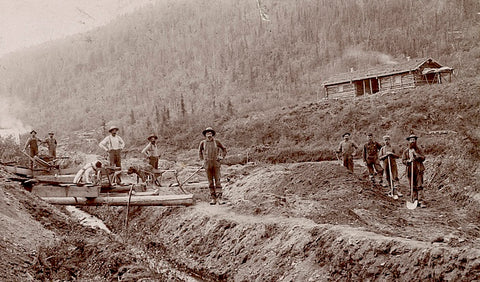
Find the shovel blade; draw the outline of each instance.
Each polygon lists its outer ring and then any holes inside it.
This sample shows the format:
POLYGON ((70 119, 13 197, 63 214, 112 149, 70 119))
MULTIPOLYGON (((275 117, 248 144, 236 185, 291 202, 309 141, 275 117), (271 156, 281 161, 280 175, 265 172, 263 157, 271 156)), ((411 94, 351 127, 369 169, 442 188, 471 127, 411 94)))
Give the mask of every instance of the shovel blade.
POLYGON ((408 201, 406 203, 407 209, 413 210, 414 208, 415 210, 418 204, 418 202, 416 199, 413 203, 408 201))
POLYGON ((393 199, 397 200, 399 198, 397 197, 399 196, 395 195, 394 194, 393 199))

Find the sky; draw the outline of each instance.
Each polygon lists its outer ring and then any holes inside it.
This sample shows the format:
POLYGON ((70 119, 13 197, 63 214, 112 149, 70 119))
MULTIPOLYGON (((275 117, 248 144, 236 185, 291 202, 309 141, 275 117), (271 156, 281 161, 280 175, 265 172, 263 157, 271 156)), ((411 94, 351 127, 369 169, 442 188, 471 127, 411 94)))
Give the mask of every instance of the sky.
MULTIPOLYGON (((147 4, 156 2, 156 0, 0 0, 0 57, 12 52, 77 33, 85 32, 91 29, 107 24, 118 16, 126 14, 147 4)), ((15 115, 15 109, 23 107, 23 103, 10 95, 0 95, 0 137, 12 136, 18 141, 19 134, 27 133, 33 128, 29 125, 24 125, 15 115)), ((0 88, 2 86, 0 77, 0 88)))
POLYGON ((0 0, 0 57, 10 52, 40 44, 44 42, 60 38, 77 33, 81 33, 106 24, 116 17, 133 11, 141 6, 155 2, 155 0, 0 0))

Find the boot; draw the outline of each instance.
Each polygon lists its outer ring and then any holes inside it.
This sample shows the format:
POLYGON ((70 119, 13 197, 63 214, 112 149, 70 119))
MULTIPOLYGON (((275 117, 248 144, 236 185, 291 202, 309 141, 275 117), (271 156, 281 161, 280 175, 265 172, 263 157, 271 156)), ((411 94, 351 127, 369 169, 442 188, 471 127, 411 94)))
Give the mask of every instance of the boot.
POLYGON ((210 200, 210 205, 216 205, 217 201, 216 198, 212 198, 211 202, 210 200))
POLYGON ((217 201, 219 205, 222 205, 226 203, 224 199, 223 198, 222 193, 217 193, 217 201))
POLYGON ((425 202, 423 201, 424 197, 424 193, 423 189, 422 189, 418 191, 418 207, 425 208, 426 208, 425 202))
POLYGON ((210 205, 215 205, 217 202, 217 195, 215 193, 211 193, 211 198, 210 205))
POLYGON ((383 181, 383 177, 380 177, 379 182, 379 184, 383 187, 387 187, 390 185, 388 183, 384 182, 383 181))
POLYGON ((374 175, 369 175, 370 180, 372 184, 375 184, 375 180, 374 175))

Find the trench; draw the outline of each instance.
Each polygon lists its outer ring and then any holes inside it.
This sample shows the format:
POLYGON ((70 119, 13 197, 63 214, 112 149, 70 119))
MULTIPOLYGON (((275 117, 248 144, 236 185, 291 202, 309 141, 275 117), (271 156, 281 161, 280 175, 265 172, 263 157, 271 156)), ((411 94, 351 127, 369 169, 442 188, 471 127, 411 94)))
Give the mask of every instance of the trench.
MULTIPOLYGON (((150 256, 139 248, 131 244, 129 244, 130 249, 140 258, 147 262, 149 267, 157 272, 157 273, 164 274, 168 272, 172 273, 177 278, 183 281, 194 282, 205 281, 198 277, 193 276, 190 274, 179 270, 174 267, 173 264, 167 261, 154 258, 150 256)), ((96 229, 100 229, 107 233, 111 235, 118 241, 122 243, 127 244, 122 236, 119 235, 112 232, 101 219, 82 210, 74 206, 65 206, 65 208, 72 217, 78 220, 81 225, 91 228, 96 229)))

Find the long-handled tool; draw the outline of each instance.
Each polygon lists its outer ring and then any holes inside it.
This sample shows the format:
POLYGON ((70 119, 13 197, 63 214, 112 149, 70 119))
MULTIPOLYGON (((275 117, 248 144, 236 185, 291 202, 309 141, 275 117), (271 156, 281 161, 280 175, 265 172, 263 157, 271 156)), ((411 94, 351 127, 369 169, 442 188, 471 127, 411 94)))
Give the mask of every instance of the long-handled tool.
POLYGON ((407 208, 412 210, 416 208, 418 204, 417 200, 414 200, 413 189, 414 186, 413 181, 414 180, 413 173, 414 175, 413 160, 411 163, 411 177, 410 181, 411 195, 411 202, 407 201, 406 204, 407 208))
POLYGON ((175 173, 175 175, 177 182, 176 184, 172 184, 169 186, 176 186, 178 185, 180 189, 184 194, 189 194, 183 189, 183 185, 190 179, 199 171, 205 167, 203 166, 200 167, 186 179, 182 182, 180 182, 177 176, 177 173, 175 173))
POLYGON ((391 192, 390 192, 394 200, 398 199, 398 195, 395 194, 395 189, 393 183, 393 178, 391 166, 390 155, 387 156, 388 162, 389 174, 390 182, 391 192))

